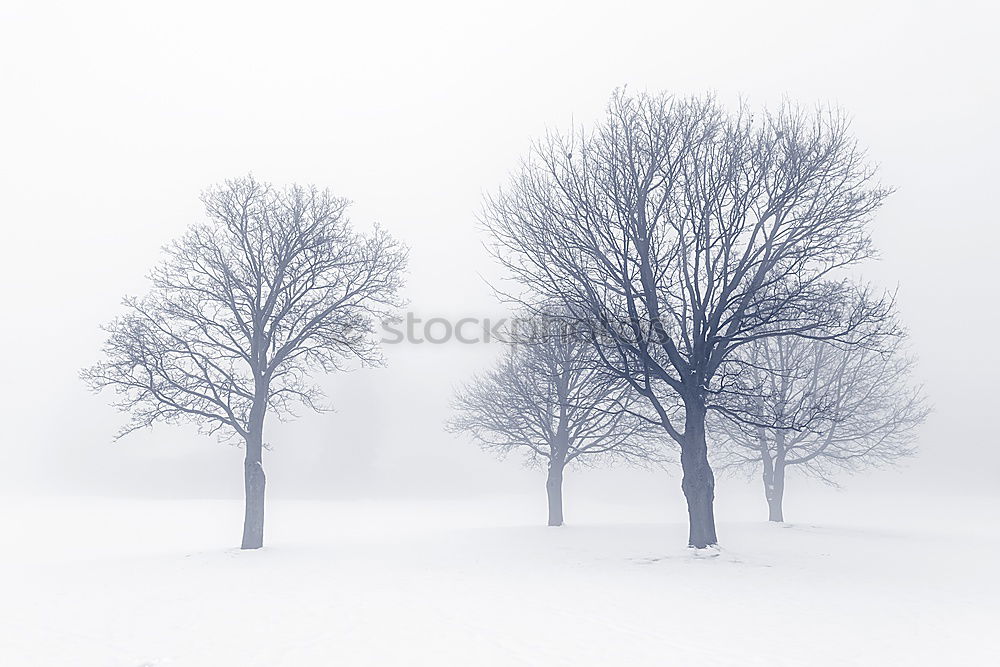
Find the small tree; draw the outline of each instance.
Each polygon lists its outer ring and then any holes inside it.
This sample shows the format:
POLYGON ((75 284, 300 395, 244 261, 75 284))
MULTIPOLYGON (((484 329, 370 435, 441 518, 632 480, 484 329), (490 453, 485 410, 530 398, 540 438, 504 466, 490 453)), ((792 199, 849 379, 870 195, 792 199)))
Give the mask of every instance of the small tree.
POLYGON ((917 430, 929 411, 919 388, 907 386, 913 361, 899 353, 900 337, 891 337, 877 349, 786 336, 760 339, 742 348, 740 356, 746 379, 754 389, 750 404, 741 409, 744 419, 731 419, 718 412, 713 420, 714 439, 720 443, 717 461, 725 467, 761 471, 770 521, 782 522, 786 468, 792 467, 832 485, 832 475, 839 470, 853 471, 866 467, 889 463, 912 454, 917 430))
POLYGON ((104 347, 105 360, 82 372, 83 378, 95 392, 109 387, 117 391, 116 407, 131 414, 131 421, 117 437, 158 422, 196 422, 204 432, 239 441, 245 446, 245 513, 242 549, 260 548, 263 543, 265 477, 261 463, 265 417, 270 412, 286 418, 296 403, 318 409, 319 389, 308 380, 311 370, 336 371, 352 360, 369 365, 382 361, 373 335, 375 322, 398 304, 398 295, 407 252, 380 228, 367 237, 353 232, 345 213, 348 201, 312 187, 275 188, 248 177, 206 191, 202 197, 209 221, 194 224, 183 237, 165 248, 166 259, 151 273, 152 291, 144 298, 125 298, 126 313, 105 327, 109 337, 104 347))
POLYGON ((547 469, 548 526, 563 525, 562 481, 565 467, 574 461, 586 464, 609 459, 623 459, 646 462, 659 460, 658 428, 635 412, 635 397, 627 385, 607 374, 596 359, 587 340, 570 334, 552 333, 533 337, 532 341, 513 344, 505 352, 496 368, 475 379, 459 391, 454 401, 455 415, 448 425, 449 431, 469 433, 485 449, 495 450, 503 457, 516 450, 524 451, 529 464, 544 464, 547 469))

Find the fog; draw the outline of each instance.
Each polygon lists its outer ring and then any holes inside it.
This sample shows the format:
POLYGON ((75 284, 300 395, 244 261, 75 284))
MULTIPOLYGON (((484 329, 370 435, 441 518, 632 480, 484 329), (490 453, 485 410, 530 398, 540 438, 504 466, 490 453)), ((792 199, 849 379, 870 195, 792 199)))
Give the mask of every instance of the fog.
MULTIPOLYGON (((197 194, 206 186, 249 173, 272 183, 316 183, 354 201, 350 217, 362 228, 377 221, 411 248, 405 296, 418 317, 499 317, 506 312, 489 287, 499 276, 477 222, 483 195, 501 185, 539 134, 599 117, 615 87, 686 94, 711 90, 733 105, 742 97, 755 108, 787 97, 805 104, 828 101, 847 109, 884 182, 898 189, 878 215, 873 229, 881 260, 864 268, 866 277, 898 291, 899 308, 920 361, 916 372, 936 410, 921 431, 919 455, 901 467, 843 479, 847 490, 879 487, 881 493, 994 493, 1000 461, 994 425, 1000 358, 993 340, 999 324, 994 293, 998 232, 994 199, 998 147, 995 12, 991 6, 914 3, 841 3, 807 13, 793 2, 750 7, 747 3, 603 3, 386 4, 228 3, 41 3, 9 1, 0 6, 0 162, 4 379, 1 391, 5 493, 237 498, 242 494, 241 451, 184 427, 163 426, 111 442, 125 418, 85 389, 76 374, 99 356, 103 324, 118 314, 125 294, 142 294, 161 246, 203 216, 197 194)), ((540 478, 513 459, 502 462, 442 428, 454 388, 496 357, 497 345, 451 343, 386 345, 387 367, 327 376, 321 381, 336 412, 267 424, 265 462, 272 497, 462 497, 539 490, 540 478)), ((570 491, 586 484, 598 498, 654 497, 680 503, 679 472, 620 469, 569 474, 570 491)))

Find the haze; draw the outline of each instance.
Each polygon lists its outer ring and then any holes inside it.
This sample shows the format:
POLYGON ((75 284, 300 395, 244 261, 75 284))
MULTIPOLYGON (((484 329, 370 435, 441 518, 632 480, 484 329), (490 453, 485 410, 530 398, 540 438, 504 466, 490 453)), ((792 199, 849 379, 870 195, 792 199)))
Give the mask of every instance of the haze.
MULTIPOLYGON (((853 114, 855 132, 897 192, 878 215, 874 235, 883 257, 865 273, 897 293, 919 362, 917 373, 936 409, 922 431, 919 456, 904 467, 845 480, 849 488, 877 484, 882 493, 995 493, 1000 462, 994 425, 1000 357, 992 339, 999 325, 993 288, 998 235, 994 197, 998 145, 995 10, 982 4, 843 3, 805 13, 796 2, 749 10, 746 3, 637 4, 507 3, 305 5, 172 3, 156 8, 136 3, 57 4, 7 1, 0 9, 0 133, 0 186, 3 196, 0 278, 4 309, 0 338, 6 372, 1 391, 6 492, 239 498, 242 491, 240 452, 184 427, 162 427, 111 443, 124 417, 85 390, 76 373, 98 356, 102 324, 117 315, 124 294, 141 294, 160 247, 202 216, 198 193, 211 184, 246 174, 277 183, 314 183, 355 201, 350 216, 361 227, 378 221, 412 248, 406 296, 418 317, 485 317, 505 313, 487 283, 498 275, 476 223, 483 193, 498 187, 545 128, 588 123, 602 112, 613 88, 691 93, 713 90, 725 101, 762 106, 785 96, 803 103, 832 102, 853 114)), ((454 387, 495 358, 495 345, 395 345, 386 347, 387 367, 324 378, 334 412, 267 426, 269 492, 278 497, 464 496, 537 489, 537 477, 512 459, 499 464, 472 444, 442 432, 454 387)), ((678 473, 617 469, 582 473, 600 497, 653 496, 680 503, 678 473)))

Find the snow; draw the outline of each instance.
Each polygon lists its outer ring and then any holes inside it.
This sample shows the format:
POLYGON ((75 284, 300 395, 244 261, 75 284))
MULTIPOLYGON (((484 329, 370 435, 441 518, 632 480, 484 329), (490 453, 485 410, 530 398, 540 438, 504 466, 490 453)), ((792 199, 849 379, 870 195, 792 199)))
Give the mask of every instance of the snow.
POLYGON ((696 558, 685 546, 684 524, 629 523, 629 508, 567 508, 580 521, 557 529, 531 524, 545 508, 517 499, 485 499, 455 503, 424 501, 269 501, 265 550, 238 551, 240 502, 194 500, 7 499, 0 517, 5 527, 0 543, 0 664, 126 667, 373 665, 890 665, 995 664, 997 623, 1000 619, 995 500, 898 502, 898 516, 910 522, 864 520, 841 510, 842 523, 774 525, 759 521, 720 522, 721 549, 715 558, 696 558), (967 516, 961 525, 941 517, 967 516))

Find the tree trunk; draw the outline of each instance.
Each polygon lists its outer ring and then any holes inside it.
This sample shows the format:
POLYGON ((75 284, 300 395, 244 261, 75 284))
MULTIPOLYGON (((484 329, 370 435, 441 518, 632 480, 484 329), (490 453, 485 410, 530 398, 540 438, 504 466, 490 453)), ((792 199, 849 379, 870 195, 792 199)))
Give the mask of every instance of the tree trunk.
POLYGON ((762 475, 766 500, 768 506, 769 522, 783 522, 782 504, 784 487, 786 450, 785 441, 785 432, 779 428, 774 434, 774 453, 773 457, 764 428, 758 428, 758 435, 759 450, 763 466, 762 475))
POLYGON ((243 535, 241 549, 257 549, 263 546, 264 505, 265 491, 265 475, 262 467, 263 431, 264 409, 255 407, 251 411, 249 432, 245 440, 246 450, 245 465, 245 513, 243 535))
POLYGON ((241 549, 257 549, 263 546, 264 505, 265 489, 265 475, 258 455, 255 460, 248 454, 245 460, 245 513, 243 535, 241 549))
POLYGON ((563 464, 550 461, 549 463, 546 487, 548 502, 548 526, 559 526, 563 525, 563 504, 562 500, 563 464))
POLYGON ((784 463, 776 460, 773 471, 770 475, 765 474, 764 478, 765 490, 765 494, 768 506, 769 515, 768 520, 772 522, 783 522, 783 514, 782 507, 784 484, 784 463))
POLYGON ((703 401, 693 400, 686 403, 685 430, 681 444, 681 460, 683 475, 682 488, 686 498, 689 516, 689 548, 704 548, 718 544, 714 517, 714 476, 708 460, 705 427, 706 410, 703 401))

